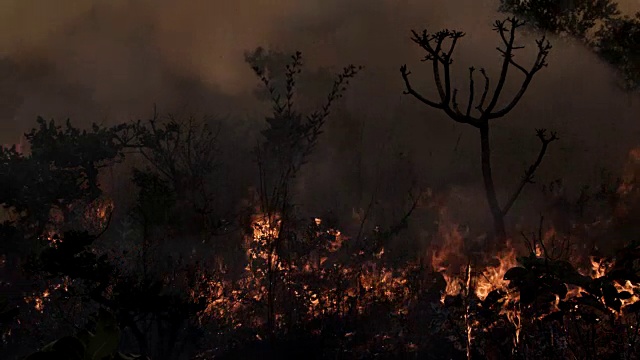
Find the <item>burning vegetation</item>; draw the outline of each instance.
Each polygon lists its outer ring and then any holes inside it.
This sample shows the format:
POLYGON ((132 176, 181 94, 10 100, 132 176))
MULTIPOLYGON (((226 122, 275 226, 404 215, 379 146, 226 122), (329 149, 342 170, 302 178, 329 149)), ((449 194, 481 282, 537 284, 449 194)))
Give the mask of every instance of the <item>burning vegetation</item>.
POLYGON ((362 68, 348 65, 336 78, 323 105, 305 112, 294 106, 296 83, 303 62, 299 52, 293 55, 283 74, 278 74, 262 49, 247 57, 273 105, 260 145, 253 150, 259 173, 251 194, 224 202, 227 190, 215 182, 226 167, 220 159, 219 132, 208 123, 159 118, 86 131, 38 119, 39 128, 27 134, 32 153, 24 154, 12 149, 0 149, 0 199, 6 212, 1 234, 7 244, 0 266, 7 280, 0 284, 15 294, 0 304, 3 349, 23 356, 22 339, 33 338, 30 359, 71 358, 111 359, 333 358, 526 359, 636 359, 639 352, 640 300, 640 243, 632 241, 605 242, 610 234, 640 231, 635 224, 640 211, 640 148, 631 150, 621 180, 595 191, 584 188, 578 199, 563 198, 563 219, 541 217, 537 228, 514 236, 504 219, 525 185, 530 183, 556 133, 537 130, 542 149, 508 201, 500 207, 493 183, 488 133, 490 121, 506 115, 521 99, 534 74, 544 68, 551 46, 543 39, 537 40, 538 56, 529 71, 513 61, 515 30, 524 24, 513 18, 494 25, 504 45, 502 73, 491 97, 486 72, 480 99, 474 99, 473 67, 469 72, 471 85, 466 112, 456 102, 457 90, 451 87, 450 68, 455 43, 465 34, 453 31, 414 33, 413 41, 426 51, 426 60, 432 63, 440 101, 429 101, 412 88, 406 66, 400 70, 409 94, 429 106, 445 111, 453 120, 479 129, 483 180, 493 225, 489 234, 457 225, 440 193, 410 188, 404 210, 382 226, 371 216, 371 205, 351 220, 311 216, 295 204, 295 180, 316 146, 332 108, 362 68), (126 157, 135 157, 132 174, 136 197, 133 205, 101 191, 99 170, 123 162, 126 157), (424 249, 408 255, 393 246, 418 211, 430 215, 433 221, 424 225, 424 249), (525 77, 521 90, 505 109, 495 109, 510 67, 519 70, 525 77))
POLYGON ((632 358, 636 344, 640 291, 638 260, 640 247, 631 244, 612 257, 587 256, 575 243, 558 249, 556 238, 562 236, 550 228, 540 238, 522 239, 529 246, 515 246, 511 242, 494 254, 482 253, 471 255, 465 247, 471 240, 462 236, 459 227, 446 219, 446 209, 439 209, 438 233, 432 241, 443 245, 433 247, 419 258, 400 266, 388 264, 383 247, 369 251, 350 252, 350 239, 337 230, 323 227, 321 219, 309 221, 307 235, 301 242, 316 245, 305 255, 278 257, 265 250, 265 244, 279 233, 278 222, 268 223, 263 216, 255 216, 255 231, 246 237, 247 267, 239 282, 210 279, 209 306, 199 315, 202 321, 234 319, 233 329, 257 329, 267 324, 253 317, 257 305, 267 306, 266 297, 269 291, 277 291, 277 303, 274 307, 275 332, 292 336, 292 326, 313 334, 339 337, 334 340, 353 357, 352 351, 361 351, 360 356, 373 356, 378 352, 394 356, 436 351, 422 346, 438 346, 434 339, 446 339, 450 347, 445 353, 456 358, 500 358, 546 356, 588 358, 586 345, 600 354, 615 343, 632 358), (565 251, 559 258, 553 255, 565 251), (233 294, 233 299, 222 295, 233 294))

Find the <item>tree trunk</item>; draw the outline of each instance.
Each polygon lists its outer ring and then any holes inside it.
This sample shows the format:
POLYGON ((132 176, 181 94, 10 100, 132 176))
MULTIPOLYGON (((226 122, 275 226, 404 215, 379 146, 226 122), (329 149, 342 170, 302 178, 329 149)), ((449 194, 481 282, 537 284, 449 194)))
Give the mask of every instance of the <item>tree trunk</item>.
POLYGON ((482 174, 488 203, 493 219, 495 240, 497 244, 506 240, 506 233, 503 214, 498 203, 491 167, 491 152, 489 140, 489 129, 488 122, 486 122, 480 126, 481 154, 482 174))

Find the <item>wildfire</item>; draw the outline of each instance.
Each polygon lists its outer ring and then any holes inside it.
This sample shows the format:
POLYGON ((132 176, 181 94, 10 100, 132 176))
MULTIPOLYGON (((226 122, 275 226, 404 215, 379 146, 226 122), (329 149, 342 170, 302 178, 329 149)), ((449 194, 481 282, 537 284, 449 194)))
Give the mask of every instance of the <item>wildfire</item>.
MULTIPOLYGON (((307 321, 334 315, 345 316, 352 314, 365 315, 378 304, 385 304, 386 313, 398 317, 409 316, 420 295, 412 286, 416 269, 422 272, 424 262, 390 266, 386 261, 387 254, 384 247, 380 247, 368 252, 359 249, 348 257, 343 252, 350 239, 337 229, 328 229, 321 218, 310 218, 309 223, 309 239, 295 239, 313 249, 306 255, 286 256, 278 248, 294 245, 281 243, 282 220, 278 214, 268 215, 259 213, 252 217, 252 231, 245 239, 247 265, 240 279, 233 282, 219 279, 211 281, 209 292, 211 299, 204 316, 231 319, 236 326, 260 326, 266 323, 265 316, 254 309, 270 303, 269 292, 278 291, 277 301, 301 305, 285 311, 275 307, 273 317, 277 327, 291 320, 292 314, 307 321)), ((552 293, 551 300, 543 299, 550 304, 544 315, 533 311, 523 292, 521 297, 519 285, 505 278, 506 272, 516 267, 529 271, 517 258, 518 249, 509 242, 495 254, 477 254, 468 249, 470 242, 468 234, 448 217, 446 207, 441 203, 437 208, 439 216, 436 232, 430 238, 433 242, 426 255, 426 266, 445 280, 436 294, 441 306, 462 306, 456 316, 464 331, 467 358, 471 357, 473 345, 480 334, 487 333, 497 324, 510 324, 515 350, 523 340, 523 335, 533 322, 541 321, 551 314, 559 314, 567 303, 573 308, 588 291, 574 284, 566 284, 566 294, 552 293), (492 325, 485 323, 479 311, 495 311, 492 325), (493 304, 489 294, 497 294, 501 298, 493 304)), ((543 264, 551 260, 556 237, 563 236, 552 227, 540 233, 538 241, 531 244, 529 259, 536 264, 543 264)), ((586 278, 606 280, 615 267, 615 260, 591 257, 589 267, 573 268, 586 278)), ((640 300, 640 285, 628 280, 613 283, 620 296, 622 310, 640 300)), ((570 267, 582 263, 582 257, 567 258, 570 267)), ((629 154, 635 162, 640 161, 640 148, 629 154)), ((547 278, 536 278, 538 269, 530 276, 544 285, 547 278)), ((602 297, 602 305, 610 307, 602 297)))
POLYGON ((614 286, 615 286, 619 293, 626 292, 631 295, 625 299, 621 299, 622 305, 623 308, 630 305, 635 303, 640 300, 640 284, 633 284, 630 280, 626 280, 623 285, 617 282, 614 282, 614 286))
POLYGON ((448 221, 444 207, 439 210, 440 220, 438 223, 438 237, 443 245, 433 250, 431 258, 431 265, 434 271, 442 273, 447 285, 441 300, 443 303, 446 296, 456 296, 462 292, 464 281, 461 273, 466 264, 465 259, 461 256, 464 252, 464 239, 460 231, 459 226, 448 221))
POLYGON ((590 257, 591 267, 591 277, 595 279, 599 278, 604 277, 611 266, 611 264, 607 263, 606 259, 602 258, 597 259, 594 255, 590 257))
POLYGON ((261 241, 269 239, 274 239, 278 237, 280 229, 281 220, 280 215, 276 214, 271 215, 262 213, 254 215, 252 219, 253 229, 253 241, 261 241))
MULTIPOLYGON (((254 309, 270 304, 269 291, 279 291, 277 296, 301 307, 286 311, 275 307, 273 317, 276 329, 283 329, 293 312, 305 321, 324 318, 328 316, 367 315, 376 304, 385 304, 386 313, 400 318, 410 316, 411 306, 417 295, 412 290, 410 273, 418 267, 411 263, 395 267, 384 265, 385 251, 382 247, 370 253, 370 260, 344 264, 337 255, 349 239, 338 230, 325 228, 321 218, 310 219, 310 225, 316 238, 326 237, 326 243, 315 243, 311 256, 299 258, 282 257, 272 246, 281 233, 281 217, 258 214, 253 217, 253 231, 246 239, 247 266, 241 278, 233 282, 217 277, 208 279, 207 297, 211 300, 201 317, 224 321, 234 328, 245 327, 261 328, 268 323, 264 315, 254 309)), ((463 349, 471 359, 474 344, 479 335, 487 332, 501 321, 511 325, 513 340, 512 351, 516 351, 523 340, 523 334, 532 322, 541 321, 551 313, 560 311, 559 302, 580 298, 585 290, 576 286, 568 286, 566 295, 562 300, 557 294, 546 314, 526 317, 528 305, 522 305, 519 290, 504 278, 508 270, 519 266, 516 247, 509 243, 494 255, 470 260, 465 251, 465 235, 459 226, 447 219, 445 210, 440 211, 441 216, 429 256, 431 270, 441 274, 447 284, 440 296, 442 306, 448 306, 447 297, 461 299, 463 306, 459 321, 464 330, 463 349), (500 297, 496 313, 502 320, 489 324, 478 318, 478 302, 483 302, 497 290, 500 297)), ((619 293, 626 292, 631 295, 622 300, 622 309, 640 300, 640 285, 628 281, 614 284, 619 293)), ((615 262, 591 257, 591 268, 584 271, 594 279, 606 277, 615 262)), ((542 240, 533 247, 533 257, 543 262, 549 255, 543 245, 550 243, 559 234, 552 228, 543 233, 542 240)), ((202 296, 203 289, 192 293, 193 297, 202 296)), ((390 339, 389 334, 382 334, 375 339, 390 339)), ((357 256, 363 256, 364 252, 360 251, 357 256)))
POLYGON ((490 292, 498 289, 501 290, 507 290, 508 284, 509 284, 508 280, 504 280, 505 273, 510 269, 518 265, 516 258, 516 250, 510 246, 495 257, 499 265, 486 267, 481 273, 476 282, 475 291, 476 295, 480 300, 484 300, 490 292))
MULTIPOLYGON (((95 231, 102 230, 107 224, 108 219, 114 207, 113 201, 107 198, 102 198, 95 201, 85 207, 82 221, 84 226, 88 229, 95 231)), ((40 312, 44 312, 45 303, 50 300, 52 294, 57 291, 62 291, 67 292, 71 281, 66 277, 59 283, 49 284, 47 288, 40 293, 33 293, 29 295, 24 295, 23 300, 28 304, 33 303, 36 310, 40 312)), ((61 211, 57 210, 50 213, 50 224, 40 237, 49 247, 57 248, 64 240, 60 235, 60 229, 65 220, 61 211)))
POLYGON ((42 293, 38 294, 35 293, 30 296, 26 296, 24 299, 26 304, 33 303, 34 308, 39 312, 43 312, 44 310, 44 305, 45 301, 47 301, 50 295, 50 291, 46 288, 42 293))
POLYGON ((70 280, 66 277, 59 283, 49 284, 48 288, 44 289, 42 292, 36 293, 35 292, 28 296, 24 296, 23 300, 28 304, 33 303, 34 308, 39 312, 43 312, 45 307, 46 302, 50 301, 51 296, 54 292, 59 290, 62 291, 67 292, 70 284, 70 280))

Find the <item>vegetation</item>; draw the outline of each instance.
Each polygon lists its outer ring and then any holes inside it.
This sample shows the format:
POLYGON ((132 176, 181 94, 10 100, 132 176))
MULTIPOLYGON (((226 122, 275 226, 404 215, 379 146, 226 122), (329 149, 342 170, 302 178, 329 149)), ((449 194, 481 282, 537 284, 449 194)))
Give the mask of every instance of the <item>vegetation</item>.
MULTIPOLYGON (((298 84, 303 64, 300 52, 288 58, 259 49, 245 57, 263 87, 260 93, 272 107, 253 153, 256 177, 228 179, 234 166, 225 160, 225 129, 218 120, 153 114, 150 119, 81 130, 68 121, 63 126, 40 118, 27 136, 30 152, 0 149, 0 203, 3 207, 0 246, 3 296, 0 300, 1 356, 22 359, 190 359, 309 358, 550 359, 637 359, 640 352, 640 246, 636 240, 640 210, 640 172, 634 170, 618 181, 604 179, 601 189, 584 189, 576 199, 555 191, 557 182, 544 186, 541 195, 550 204, 537 229, 514 236, 503 220, 524 187, 529 183, 556 134, 537 130, 542 149, 507 202, 499 205, 491 171, 490 122, 507 115, 520 101, 536 73, 544 67, 551 47, 544 38, 537 40, 538 54, 529 70, 514 60, 516 30, 525 24, 512 17, 494 26, 504 45, 502 66, 496 86, 490 95, 488 75, 480 69, 484 84, 478 100, 474 84, 475 68, 470 68, 467 105, 461 107, 451 80, 452 56, 461 31, 414 32, 412 40, 427 52, 424 60, 431 63, 439 100, 429 100, 413 88, 406 65, 400 69, 407 93, 429 106, 443 111, 453 120, 479 129, 484 184, 499 243, 488 249, 448 217, 448 209, 431 190, 411 188, 392 218, 383 224, 369 215, 376 201, 374 192, 368 209, 356 215, 353 234, 340 231, 350 220, 308 213, 298 196, 298 180, 320 143, 327 123, 336 120, 336 105, 363 68, 349 64, 334 77, 320 106, 300 95, 298 84), (420 226, 429 242, 422 254, 393 250, 394 239, 418 240, 405 230, 418 212, 435 221, 420 226), (505 107, 498 109, 510 68, 524 73, 522 85, 505 107), (115 169, 128 177, 109 181, 125 194, 105 191, 104 170, 115 169)), ((544 26, 584 33, 600 12, 613 11, 603 4, 571 22, 553 21, 544 26)), ((526 11, 512 3, 510 11, 526 11)), ((639 150, 629 154, 637 162, 639 150)))
POLYGON ((640 82, 640 21, 640 13, 630 16, 621 14, 617 2, 610 0, 581 0, 577 1, 529 0, 501 0, 501 10, 512 13, 530 21, 532 25, 538 29, 579 39, 588 45, 606 61, 613 65, 620 71, 621 87, 629 91, 639 90, 640 82))
POLYGON ((458 40, 464 36, 464 32, 444 30, 432 34, 425 31, 419 34, 413 30, 412 41, 422 48, 426 53, 424 60, 431 62, 434 80, 439 96, 439 101, 429 100, 415 90, 410 81, 407 66, 403 65, 400 70, 406 89, 405 94, 409 94, 428 106, 444 111, 455 122, 471 125, 479 130, 481 159, 483 180, 490 211, 493 217, 495 236, 500 243, 506 241, 507 237, 504 219, 526 184, 532 181, 535 172, 542 160, 550 143, 558 139, 555 133, 547 134, 544 128, 535 131, 542 144, 540 152, 536 160, 529 168, 515 191, 503 206, 499 205, 492 173, 490 137, 490 121, 506 116, 518 103, 523 96, 536 73, 547 66, 546 59, 551 48, 550 43, 543 37, 536 41, 538 52, 534 64, 528 70, 514 60, 515 51, 524 48, 515 44, 516 30, 525 24, 516 18, 508 18, 504 21, 496 21, 494 28, 502 40, 504 48, 497 48, 504 58, 497 83, 492 95, 489 94, 490 80, 484 68, 479 69, 485 81, 483 90, 477 102, 475 96, 474 67, 469 67, 469 90, 466 108, 460 109, 457 96, 458 89, 452 89, 450 67, 453 62, 453 53, 458 40), (512 99, 503 108, 497 109, 498 102, 501 96, 511 67, 520 71, 524 76, 521 86, 512 99), (451 40, 448 49, 444 45, 446 40, 451 40))

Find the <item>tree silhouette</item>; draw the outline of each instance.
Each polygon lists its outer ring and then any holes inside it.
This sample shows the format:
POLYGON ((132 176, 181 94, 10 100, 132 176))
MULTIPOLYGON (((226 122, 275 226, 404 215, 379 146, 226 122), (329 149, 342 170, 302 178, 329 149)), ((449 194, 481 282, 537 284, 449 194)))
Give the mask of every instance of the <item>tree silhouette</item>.
POLYGON ((621 73, 623 82, 621 86, 623 89, 632 91, 640 89, 640 11, 633 17, 614 18, 608 21, 605 26, 598 33, 595 45, 600 56, 618 68, 621 73))
POLYGON ((621 79, 620 87, 628 91, 634 91, 640 88, 640 13, 636 13, 634 17, 622 15, 616 2, 609 0, 582 0, 566 1, 544 0, 502 0, 500 10, 514 14, 530 22, 533 27, 541 30, 569 36, 577 39, 587 44, 603 59, 617 68, 621 79))
MULTIPOLYGON (((124 124, 115 128, 118 141, 129 151, 128 155, 138 155, 142 158, 144 166, 136 169, 134 182, 141 188, 147 186, 164 187, 164 190, 157 192, 175 198, 171 202, 171 206, 147 206, 139 215, 158 225, 167 223, 166 219, 151 220, 152 215, 144 212, 156 212, 162 209, 164 216, 172 218, 174 226, 178 226, 178 220, 182 220, 180 231, 196 235, 207 241, 218 235, 228 232, 228 222, 236 217, 227 203, 223 203, 219 182, 222 173, 221 154, 219 140, 220 126, 216 119, 205 118, 201 120, 192 115, 184 117, 170 114, 164 118, 160 117, 154 108, 153 116, 147 120, 124 124)), ((148 199, 157 200, 154 195, 148 199)))
POLYGON ((547 66, 546 59, 552 46, 544 36, 536 41, 538 51, 534 64, 528 70, 514 60, 514 53, 524 46, 515 46, 516 30, 524 25, 524 22, 516 18, 508 18, 503 21, 497 20, 494 25, 494 29, 500 36, 505 48, 497 48, 504 58, 496 87, 493 91, 493 95, 489 96, 490 80, 483 68, 479 70, 484 79, 484 87, 479 101, 475 103, 474 67, 469 67, 469 95, 466 109, 461 109, 457 97, 458 89, 451 89, 451 71, 452 57, 457 41, 466 34, 446 29, 430 34, 426 29, 420 34, 414 31, 411 39, 427 53, 423 60, 431 62, 435 82, 440 101, 429 100, 414 89, 409 79, 410 73, 405 65, 401 66, 400 70, 406 89, 404 93, 409 94, 428 106, 444 111, 451 119, 459 123, 471 125, 479 130, 481 145, 481 160, 483 180, 489 207, 493 218, 495 235, 498 240, 506 240, 506 233, 504 219, 526 184, 532 181, 533 175, 543 159, 549 144, 558 139, 555 133, 548 134, 544 128, 535 131, 542 145, 536 161, 528 168, 516 189, 502 207, 498 201, 492 173, 490 140, 489 135, 490 121, 507 115, 520 101, 536 73, 547 66), (497 105, 503 90, 511 66, 523 73, 524 79, 518 91, 507 105, 499 109, 497 105), (445 43, 448 39, 451 43, 445 49, 445 43))
POLYGON ((67 121, 64 127, 56 124, 52 119, 49 123, 42 118, 37 118, 38 127, 25 135, 30 147, 30 154, 26 155, 19 153, 14 149, 0 149, 0 203, 6 211, 13 215, 5 225, 16 228, 25 239, 34 239, 40 236, 52 222, 52 213, 56 213, 68 222, 72 221, 73 213, 72 208, 80 202, 89 203, 99 198, 102 194, 99 184, 98 174, 100 170, 122 159, 121 147, 117 144, 111 130, 94 124, 91 131, 80 130, 67 121))
POLYGON ((501 0, 500 10, 512 13, 524 19, 537 28, 547 31, 550 31, 559 33, 563 32, 582 39, 586 36, 589 31, 599 23, 606 21, 619 14, 618 6, 613 0, 574 0, 570 1, 562 0, 501 0))
POLYGON ((277 229, 275 233, 271 231, 261 240, 265 243, 268 256, 267 273, 267 326, 271 337, 275 328, 275 292, 278 269, 276 260, 286 238, 294 236, 294 229, 290 225, 293 220, 293 206, 291 200, 291 184, 314 150, 322 131, 323 126, 329 118, 332 106, 343 96, 351 79, 355 77, 362 68, 351 64, 343 68, 342 72, 337 74, 325 101, 320 107, 305 114, 295 107, 295 98, 297 94, 297 79, 302 70, 303 65, 301 52, 297 52, 290 57, 290 63, 285 66, 284 81, 284 91, 278 89, 278 79, 274 79, 274 70, 269 66, 272 61, 261 47, 252 54, 247 54, 246 59, 267 91, 272 107, 272 115, 265 118, 268 126, 262 133, 264 141, 255 148, 259 172, 259 182, 260 210, 264 221, 270 228, 277 229))

